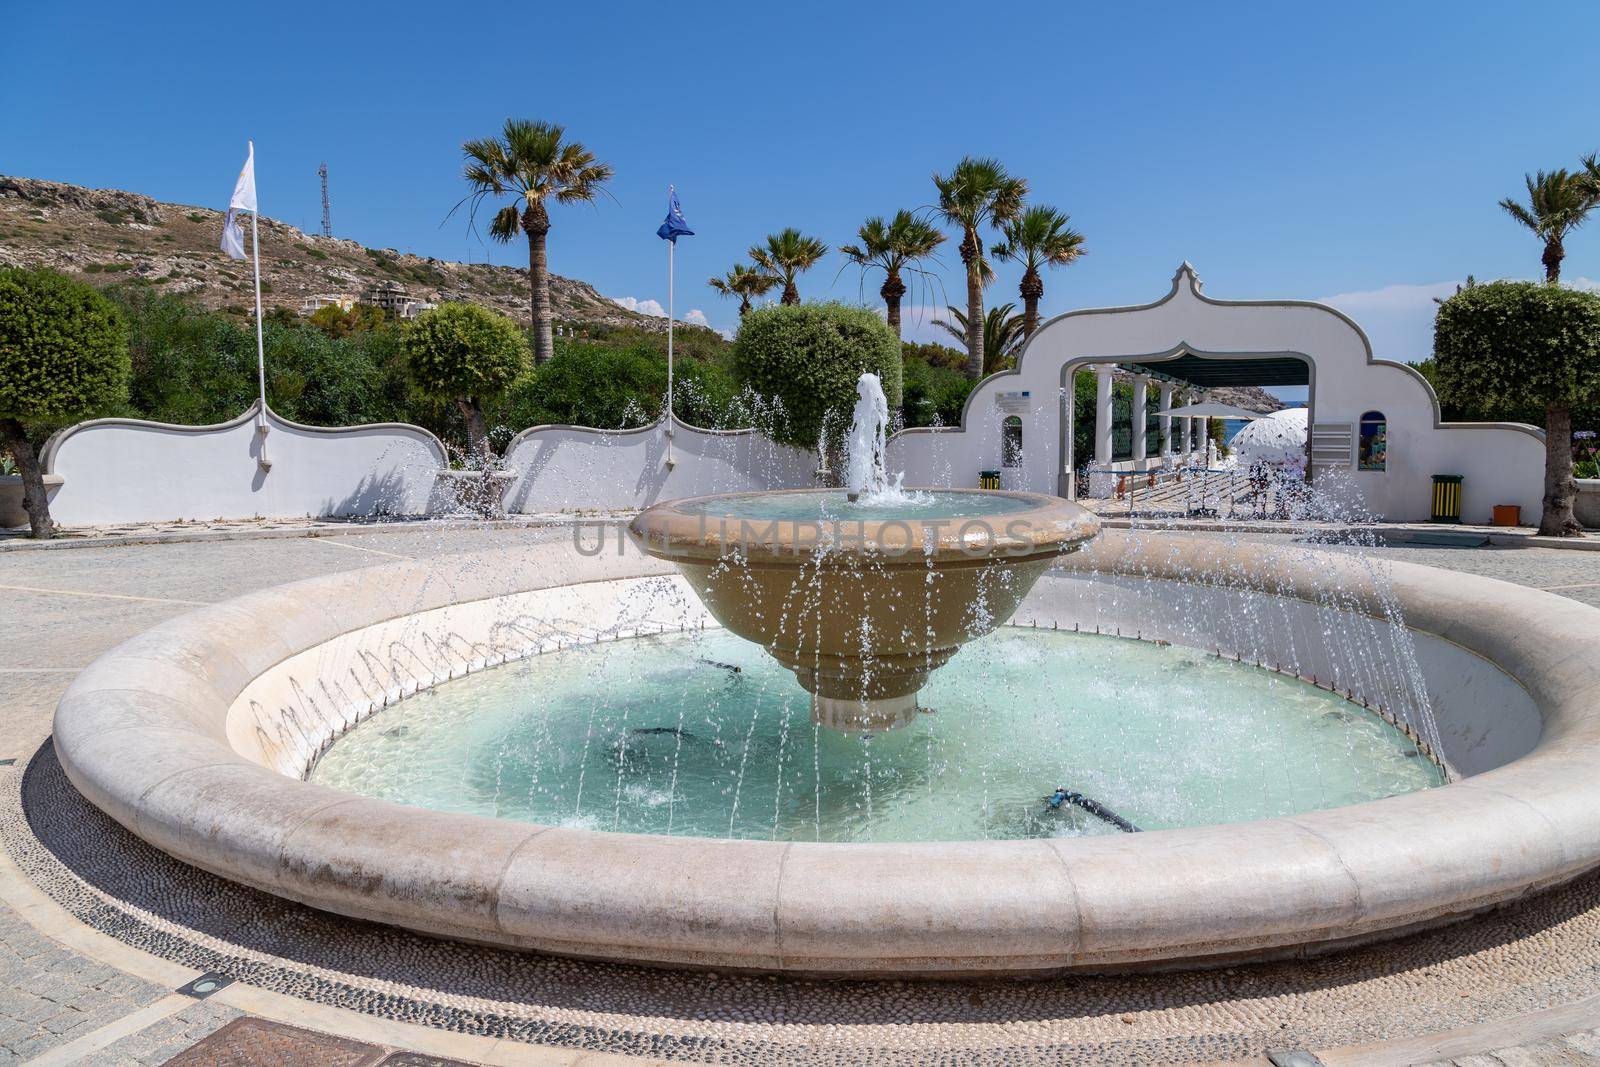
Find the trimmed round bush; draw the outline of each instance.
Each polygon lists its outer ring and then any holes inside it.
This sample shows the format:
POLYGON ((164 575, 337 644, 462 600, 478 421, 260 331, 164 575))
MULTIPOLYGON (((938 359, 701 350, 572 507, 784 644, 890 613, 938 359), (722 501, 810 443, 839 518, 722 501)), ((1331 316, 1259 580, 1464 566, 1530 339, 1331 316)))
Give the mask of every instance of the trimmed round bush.
POLYGON ((401 345, 412 380, 421 396, 456 404, 465 422, 469 447, 486 461, 492 459, 485 414, 487 407, 505 395, 515 381, 531 366, 531 354, 522 330, 507 316, 481 306, 462 303, 447 303, 419 315, 406 330, 401 345))
POLYGON ((732 370, 736 381, 762 397, 782 402, 784 417, 773 428, 773 437, 784 443, 810 450, 816 449, 825 426, 832 441, 840 440, 857 399, 856 384, 862 372, 879 375, 891 410, 900 407, 902 398, 901 346, 898 338, 881 317, 872 310, 833 303, 763 308, 750 312, 741 323, 732 349, 732 370))
POLYGON ((22 479, 24 505, 33 537, 48 538, 55 532, 34 439, 41 425, 78 419, 105 412, 126 400, 130 370, 125 322, 113 304, 90 286, 49 270, 0 269, 0 446, 13 456, 22 479))
POLYGON ((420 393, 444 401, 470 397, 481 403, 504 394, 514 381, 529 369, 531 356, 523 331, 509 317, 481 306, 463 303, 445 303, 418 316, 404 332, 403 347, 410 373, 420 393))
POLYGON ((1600 399, 1600 294, 1531 282, 1494 282, 1466 287, 1442 303, 1436 317, 1434 346, 1443 401, 1477 410, 1488 417, 1511 418, 1552 405, 1575 406, 1600 399))
POLYGON ((125 401, 130 370, 125 323, 117 308, 94 288, 49 270, 0 269, 0 417, 22 421, 67 421, 99 413, 125 401))
POLYGON ((1600 399, 1600 295, 1554 285, 1523 282, 1498 282, 1466 286, 1441 304, 1434 325, 1438 383, 1445 403, 1470 407, 1491 417, 1515 418, 1531 407, 1543 410, 1546 439, 1545 483, 1539 534, 1565 537, 1582 532, 1572 507, 1577 489, 1572 472, 1571 433, 1572 410, 1600 399))

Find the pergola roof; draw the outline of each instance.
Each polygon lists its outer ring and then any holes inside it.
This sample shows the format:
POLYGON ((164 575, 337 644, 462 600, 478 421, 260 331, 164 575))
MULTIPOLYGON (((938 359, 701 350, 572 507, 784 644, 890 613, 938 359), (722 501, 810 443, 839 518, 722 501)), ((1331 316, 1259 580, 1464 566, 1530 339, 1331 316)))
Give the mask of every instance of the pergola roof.
POLYGON ((1148 363, 1124 362, 1118 364, 1119 368, 1130 373, 1141 373, 1180 380, 1203 389, 1222 387, 1310 385, 1310 369, 1307 361, 1299 357, 1276 355, 1253 356, 1245 355, 1222 358, 1204 357, 1188 351, 1174 358, 1155 360, 1148 363))

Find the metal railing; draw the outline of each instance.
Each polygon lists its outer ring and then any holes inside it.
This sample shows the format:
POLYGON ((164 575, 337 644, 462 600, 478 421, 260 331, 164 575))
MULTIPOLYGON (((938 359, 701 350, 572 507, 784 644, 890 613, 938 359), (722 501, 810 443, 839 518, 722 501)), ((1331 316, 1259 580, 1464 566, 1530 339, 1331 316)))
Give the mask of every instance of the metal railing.
POLYGON ((1233 517, 1236 505, 1244 501, 1239 492, 1241 478, 1234 469, 1197 466, 1180 466, 1136 471, 1088 467, 1086 472, 1090 477, 1101 476, 1111 479, 1111 499, 1124 501, 1128 516, 1174 514, 1186 517, 1233 517))

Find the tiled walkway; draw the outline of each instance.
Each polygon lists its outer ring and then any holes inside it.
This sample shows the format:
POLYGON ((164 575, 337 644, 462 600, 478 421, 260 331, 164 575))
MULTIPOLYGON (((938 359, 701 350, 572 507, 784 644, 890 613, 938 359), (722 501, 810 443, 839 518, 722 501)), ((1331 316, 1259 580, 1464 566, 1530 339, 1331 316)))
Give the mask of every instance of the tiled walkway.
MULTIPOLYGON (((610 1059, 597 1050, 725 1062, 1156 1062, 1258 1055, 1272 1044, 1325 1048, 1468 1026, 1600 995, 1600 877, 1475 923, 1327 960, 1166 977, 950 984, 810 983, 656 973, 522 957, 438 943, 255 899, 152 857, 140 871, 119 860, 142 846, 66 790, 46 746, 54 704, 77 670, 115 643, 193 606, 290 580, 406 557, 478 550, 489 567, 499 544, 571 536, 565 529, 428 529, 307 538, 253 539, 0 553, 0 757, 0 790, 11 800, 6 867, 0 871, 0 1062, 156 1064, 241 1016, 271 1015, 358 1041, 370 1063, 420 1043, 396 1035, 479 1035, 458 1047, 430 1046, 432 1052, 480 1062, 523 1062, 541 1050, 524 1039, 546 1035, 543 1062, 598 1064, 610 1059), (202 965, 295 976, 281 996, 267 979, 242 981, 201 1002, 173 995, 202 965), (103 961, 129 945, 122 959, 143 978, 103 961), (405 1019, 432 1023, 433 1030, 405 1029, 405 1019), (328 1005, 365 1004, 356 1013, 328 1005)), ((1544 587, 1600 606, 1600 555, 1556 550, 1384 547, 1379 554, 1544 587)), ((1566 1064, 1600 1059, 1595 1020, 1562 1036, 1541 1035, 1468 1063, 1566 1064)), ((1375 1061, 1329 1055, 1329 1064, 1375 1061)))

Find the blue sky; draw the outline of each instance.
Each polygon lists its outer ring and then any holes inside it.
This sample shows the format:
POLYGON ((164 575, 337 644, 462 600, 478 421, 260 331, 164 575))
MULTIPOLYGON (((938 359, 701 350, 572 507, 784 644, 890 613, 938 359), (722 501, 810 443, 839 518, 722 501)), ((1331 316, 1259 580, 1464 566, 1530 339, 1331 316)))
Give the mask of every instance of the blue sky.
MULTIPOLYGON (((329 163, 336 235, 436 257, 525 264, 526 244, 486 247, 446 214, 461 196, 460 142, 494 132, 508 115, 558 120, 617 169, 612 201, 556 210, 551 265, 617 298, 665 301, 664 246, 654 235, 671 181, 698 236, 679 243, 679 313, 700 308, 717 327, 732 327, 736 310, 704 286, 765 234, 793 224, 837 247, 869 216, 931 203, 930 175, 969 153, 997 155, 1032 184, 1032 198, 1069 211, 1090 255, 1046 278, 1045 312, 1146 301, 1164 293, 1175 265, 1191 259, 1214 297, 1329 299, 1367 327, 1380 357, 1423 358, 1430 344, 1432 299, 1469 272, 1480 278, 1535 276, 1540 248, 1495 206, 1521 189, 1524 171, 1568 165, 1600 145, 1593 62, 1600 3, 1536 3, 1520 13, 1502 3, 1191 4, 887 5, 817 3, 698 6, 624 3, 458 7, 395 0, 386 5, 273 3, 233 9, 209 3, 23 5, 7 13, 0 63, 15 94, 0 112, 0 172, 140 191, 164 200, 223 207, 248 136, 256 139, 262 212, 311 230, 319 224, 318 161, 329 163)), ((801 282, 803 295, 877 300, 833 254, 801 282)), ((1570 239, 1566 278, 1600 279, 1600 222, 1570 239)), ((944 255, 944 292, 915 293, 921 303, 962 302, 959 260, 944 255)), ((989 301, 1015 300, 1016 272, 1003 266, 989 301)))

